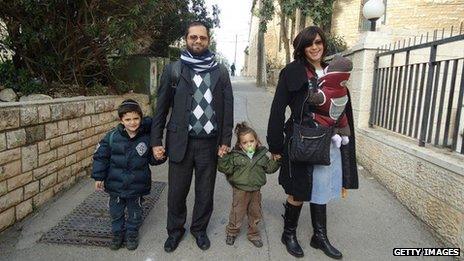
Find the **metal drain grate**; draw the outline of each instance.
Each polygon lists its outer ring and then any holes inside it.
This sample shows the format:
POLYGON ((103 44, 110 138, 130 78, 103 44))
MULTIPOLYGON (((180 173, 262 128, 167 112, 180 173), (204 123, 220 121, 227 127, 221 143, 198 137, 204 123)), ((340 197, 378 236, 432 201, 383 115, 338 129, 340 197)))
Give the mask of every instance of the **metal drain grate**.
MULTIPOLYGON (((80 245, 105 246, 109 246, 111 241, 111 220, 107 205, 109 197, 107 193, 101 192, 94 192, 87 198, 75 209, 55 226, 42 236, 39 242, 80 245)), ((150 195, 144 196, 144 202, 142 203, 143 211, 142 221, 146 218, 150 210, 154 207, 166 185, 164 182, 153 182, 150 195)))

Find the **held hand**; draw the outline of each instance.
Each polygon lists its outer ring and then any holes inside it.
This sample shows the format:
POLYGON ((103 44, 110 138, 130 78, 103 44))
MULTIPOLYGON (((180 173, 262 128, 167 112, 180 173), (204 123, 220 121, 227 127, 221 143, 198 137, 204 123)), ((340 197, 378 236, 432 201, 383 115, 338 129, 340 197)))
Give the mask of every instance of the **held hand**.
POLYGON ((104 189, 104 181, 96 181, 95 184, 95 190, 98 191, 103 191, 104 189))
POLYGON ((165 148, 162 146, 156 146, 152 148, 154 158, 157 160, 161 160, 165 158, 165 148))
POLYGON ((346 198, 348 194, 348 191, 344 188, 342 188, 342 198, 346 198))
POLYGON ((272 160, 277 161, 281 159, 283 157, 279 154, 272 154, 271 152, 271 156, 272 160))
POLYGON ((222 158, 225 155, 230 151, 230 148, 226 145, 221 145, 218 150, 218 154, 217 155, 222 158))

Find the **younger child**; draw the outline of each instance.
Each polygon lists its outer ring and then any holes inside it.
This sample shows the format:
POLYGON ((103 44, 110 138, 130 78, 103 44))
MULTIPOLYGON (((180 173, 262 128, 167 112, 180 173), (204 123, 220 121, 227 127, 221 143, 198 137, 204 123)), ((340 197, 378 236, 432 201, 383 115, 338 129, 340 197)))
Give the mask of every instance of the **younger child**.
POLYGON ((126 240, 127 249, 132 250, 136 249, 138 245, 138 231, 142 221, 142 196, 149 194, 151 187, 151 172, 148 164, 153 165, 163 163, 154 159, 150 146, 150 136, 151 118, 147 117, 143 118, 142 110, 137 102, 131 99, 122 102, 118 109, 118 113, 120 120, 120 124, 114 129, 107 133, 100 143, 97 145, 97 149, 93 157, 93 167, 92 178, 95 179, 95 186, 96 190, 104 190, 110 195, 109 204, 109 210, 111 218, 113 238, 111 244, 111 249, 116 250, 121 247, 125 236, 126 240), (128 215, 126 221, 125 212, 126 207, 128 215))
POLYGON ((255 131, 244 122, 236 124, 235 131, 238 140, 233 150, 218 160, 218 170, 226 174, 227 178, 233 189, 233 200, 232 207, 229 218, 229 223, 226 228, 226 244, 233 245, 241 227, 244 216, 248 214, 248 240, 252 242, 254 246, 259 247, 263 245, 257 226, 261 219, 261 196, 260 189, 266 182, 266 173, 269 174, 276 172, 279 167, 279 162, 270 159, 266 154, 268 150, 261 144, 255 131))
POLYGON ((332 126, 338 120, 335 130, 335 134, 332 139, 338 148, 342 145, 341 144, 345 145, 349 143, 350 130, 347 118, 344 114, 345 107, 348 101, 348 91, 345 83, 349 79, 351 71, 353 67, 352 62, 348 59, 339 55, 336 55, 325 69, 324 74, 318 81, 319 89, 314 89, 310 93, 309 102, 317 106, 314 115, 314 120, 316 123, 326 127, 332 126))

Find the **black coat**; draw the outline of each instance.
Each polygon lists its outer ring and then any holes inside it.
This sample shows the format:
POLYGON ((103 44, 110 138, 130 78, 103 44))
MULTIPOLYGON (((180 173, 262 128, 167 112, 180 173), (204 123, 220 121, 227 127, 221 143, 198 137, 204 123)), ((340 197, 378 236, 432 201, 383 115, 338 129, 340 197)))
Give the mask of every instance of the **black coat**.
POLYGON ((163 162, 154 159, 150 145, 150 136, 151 118, 145 117, 142 122, 138 132, 133 138, 129 137, 122 124, 118 124, 116 128, 107 133, 100 143, 93 157, 93 165, 92 178, 98 181, 104 181, 105 191, 111 195, 123 198, 128 198, 139 197, 150 193, 151 185, 151 172, 148 164, 155 165, 163 162))
MULTIPOLYGON (((167 131, 166 136, 166 150, 170 161, 179 162, 184 158, 186 152, 189 134, 188 128, 189 124, 189 117, 191 113, 191 105, 194 92, 194 86, 190 73, 190 69, 186 66, 182 66, 179 82, 176 88, 171 87, 172 80, 170 75, 172 63, 166 66, 161 77, 158 93, 156 109, 153 120, 151 134, 151 146, 162 146, 163 133, 169 111, 172 107, 170 118, 166 127, 167 131)), ((211 104, 216 115, 217 127, 217 145, 225 145, 230 146, 232 136, 233 120, 233 96, 231 84, 228 71, 221 63, 218 69, 210 72, 211 78, 211 90, 213 97, 211 104)))
MULTIPOLYGON (((298 61, 294 61, 283 68, 281 72, 272 105, 268 124, 267 139, 269 147, 269 151, 274 154, 281 154, 283 158, 282 165, 279 176, 279 182, 283 187, 286 193, 294 196, 295 200, 303 201, 307 201, 311 200, 312 176, 307 173, 312 171, 312 165, 290 162, 288 156, 288 139, 292 133, 292 129, 293 119, 299 119, 307 91, 308 81, 304 63, 298 61), (285 123, 285 111, 288 105, 291 110, 291 116, 285 123)), ((349 101, 345 110, 351 131, 350 142, 346 145, 342 145, 341 149, 343 176, 343 187, 347 189, 358 189, 358 178, 356 161, 354 128, 351 101, 349 101)), ((313 124, 310 119, 306 119, 309 125, 313 124)))

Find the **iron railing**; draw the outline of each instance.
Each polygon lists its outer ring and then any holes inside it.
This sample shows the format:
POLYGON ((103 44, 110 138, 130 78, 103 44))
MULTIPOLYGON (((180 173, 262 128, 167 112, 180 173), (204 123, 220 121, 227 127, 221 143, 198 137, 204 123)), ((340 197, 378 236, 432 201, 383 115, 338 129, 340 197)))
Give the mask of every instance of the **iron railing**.
POLYGON ((464 57, 450 55, 437 61, 437 49, 441 46, 446 49, 445 44, 455 43, 460 45, 459 52, 464 48, 464 36, 462 22, 457 34, 453 36, 453 27, 448 37, 444 38, 445 30, 442 30, 441 40, 437 29, 433 34, 432 41, 428 42, 429 36, 411 39, 403 41, 402 47, 400 42, 387 46, 379 48, 375 57, 373 88, 370 119, 369 123, 371 127, 375 125, 419 140, 419 146, 423 146, 427 143, 440 147, 449 148, 464 155, 464 143, 462 139, 464 125, 462 112, 464 105, 463 101, 464 89, 464 57), (428 62, 410 63, 412 51, 426 48, 430 49, 428 62), (389 66, 379 66, 380 59, 389 59, 389 66), (400 54, 404 64, 399 65, 395 64, 395 60, 400 54), (428 39, 422 44, 424 38, 428 39))

